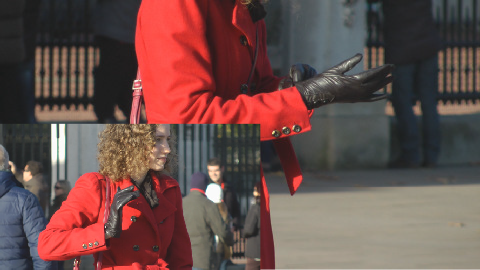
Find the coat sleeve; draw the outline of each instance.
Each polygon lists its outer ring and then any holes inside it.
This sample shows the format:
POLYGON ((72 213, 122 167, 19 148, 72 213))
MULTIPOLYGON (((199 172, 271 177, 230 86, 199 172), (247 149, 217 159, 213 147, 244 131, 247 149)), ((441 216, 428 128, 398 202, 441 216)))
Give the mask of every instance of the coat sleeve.
MULTIPOLYGON (((281 138, 310 130, 310 114, 296 88, 292 87, 277 92, 278 81, 275 77, 264 75, 266 79, 260 80, 263 87, 269 87, 259 91, 266 92, 253 95, 229 95, 233 98, 220 97, 217 92, 236 93, 239 89, 218 89, 214 77, 212 63, 212 53, 209 45, 210 39, 219 38, 207 32, 208 24, 208 5, 218 4, 214 0, 179 0, 171 1, 143 0, 138 17, 136 35, 136 51, 141 72, 147 118, 149 123, 200 123, 261 124, 261 140, 277 139, 272 134, 274 130, 281 138), (282 133, 282 127, 291 128, 296 125, 300 126, 301 130, 282 133)), ((261 73, 273 74, 265 56, 261 57, 259 65, 270 69, 261 73)), ((262 50, 266 50, 265 39, 262 39, 262 50)), ((226 23, 218 21, 209 23, 226 23)))
POLYGON ((260 205, 256 204, 254 206, 253 204, 247 214, 245 221, 243 232, 244 233, 244 237, 246 238, 258 235, 260 226, 259 225, 260 221, 259 217, 260 211, 259 206, 260 205))
POLYGON ((92 254, 101 251, 107 250, 104 234, 103 214, 104 208, 103 204, 105 195, 104 185, 102 185, 94 173, 89 173, 80 177, 59 210, 53 215, 49 223, 44 231, 40 233, 39 240, 39 254, 42 259, 47 260, 67 260, 80 256, 92 254), (102 214, 99 222, 99 216, 100 210, 102 214))
POLYGON ((182 197, 181 193, 180 188, 177 187, 176 204, 177 209, 175 215, 175 227, 170 245, 167 252, 166 261, 169 265, 169 269, 192 269, 193 263, 190 239, 187 230, 183 214, 182 197))
POLYGON ((228 246, 233 246, 233 234, 230 230, 228 224, 226 224, 221 216, 218 206, 214 203, 209 201, 205 208, 206 214, 206 218, 205 216, 206 221, 209 225, 213 232, 213 234, 218 236, 222 242, 224 242, 228 246))
POLYGON ((32 259, 34 268, 35 270, 40 269, 53 269, 54 265, 53 263, 42 260, 39 256, 37 246, 38 248, 38 240, 40 232, 45 229, 46 222, 43 211, 37 199, 33 194, 29 194, 25 202, 23 209, 23 226, 25 234, 27 238, 30 251, 30 255, 32 259))

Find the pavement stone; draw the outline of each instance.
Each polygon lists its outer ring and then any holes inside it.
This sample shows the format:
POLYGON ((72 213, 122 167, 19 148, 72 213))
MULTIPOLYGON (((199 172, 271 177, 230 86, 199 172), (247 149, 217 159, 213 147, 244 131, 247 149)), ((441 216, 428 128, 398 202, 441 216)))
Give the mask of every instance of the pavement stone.
POLYGON ((389 269, 393 268, 436 269, 445 268, 480 269, 480 166, 461 166, 430 169, 337 171, 329 172, 304 173, 304 180, 295 196, 290 196, 283 174, 268 173, 265 177, 269 188, 272 224, 275 241, 276 265, 277 269, 317 269, 321 268, 336 269, 389 269))

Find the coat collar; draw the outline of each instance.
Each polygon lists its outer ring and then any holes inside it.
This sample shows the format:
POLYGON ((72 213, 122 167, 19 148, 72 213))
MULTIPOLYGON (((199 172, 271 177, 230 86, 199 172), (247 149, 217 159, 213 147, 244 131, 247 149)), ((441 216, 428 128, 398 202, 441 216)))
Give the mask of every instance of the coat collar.
POLYGON ((239 1, 237 0, 234 7, 232 17, 232 24, 238 29, 246 36, 249 43, 254 48, 256 45, 256 24, 253 22, 247 7, 239 1))

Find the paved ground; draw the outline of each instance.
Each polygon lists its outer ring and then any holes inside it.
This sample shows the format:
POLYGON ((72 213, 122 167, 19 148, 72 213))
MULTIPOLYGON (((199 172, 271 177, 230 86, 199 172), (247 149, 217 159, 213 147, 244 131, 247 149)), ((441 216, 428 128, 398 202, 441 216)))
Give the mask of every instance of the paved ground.
POLYGON ((298 193, 291 197, 288 192, 283 176, 272 174, 265 175, 271 196, 271 211, 276 250, 276 267, 281 269, 306 268, 339 268, 343 269, 362 268, 429 268, 475 268, 480 269, 480 166, 450 167, 433 169, 350 171, 341 172, 307 173, 298 193))

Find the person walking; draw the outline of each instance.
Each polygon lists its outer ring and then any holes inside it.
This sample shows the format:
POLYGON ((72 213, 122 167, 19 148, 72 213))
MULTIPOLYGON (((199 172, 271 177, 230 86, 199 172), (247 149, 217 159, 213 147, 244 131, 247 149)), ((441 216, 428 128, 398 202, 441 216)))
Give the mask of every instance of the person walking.
POLYGON ((56 265, 42 260, 39 256, 37 251, 38 237, 40 232, 45 229, 46 222, 43 211, 35 195, 23 188, 17 186, 15 182, 15 177, 9 169, 9 157, 8 153, 4 147, 0 144, 0 248, 0 269, 5 269, 28 270, 33 269, 37 270, 42 269, 47 270, 56 269, 56 265))
POLYGON ((213 251, 214 235, 218 236, 219 240, 228 245, 233 245, 233 234, 228 226, 223 219, 216 204, 211 201, 206 197, 205 192, 209 181, 208 176, 200 172, 196 172, 191 176, 190 187, 190 193, 183 199, 184 203, 184 214, 188 232, 192 243, 193 269, 199 270, 202 269, 206 270, 211 269, 215 254, 213 251))
POLYGON ((81 176, 58 211, 53 215, 45 230, 40 233, 38 249, 40 257, 46 260, 66 260, 85 255, 94 254, 95 265, 99 260, 102 251, 102 269, 191 269, 192 265, 191 245, 183 215, 182 196, 178 182, 170 176, 176 166, 176 151, 169 125, 107 125, 99 135, 100 139, 98 146, 99 173, 87 173, 81 176), (104 216, 107 184, 111 195, 111 204, 106 223, 103 222, 104 216))
POLYGON ((397 135, 400 145, 400 155, 389 164, 389 168, 416 168, 421 166, 429 168, 436 167, 440 151, 441 138, 439 114, 437 108, 438 84, 438 53, 443 46, 433 18, 432 0, 376 0, 381 1, 384 21, 385 63, 395 64, 396 67, 392 74, 396 78, 392 84, 392 95, 391 99, 397 122, 397 135), (412 106, 416 104, 418 98, 422 112, 421 125, 421 133, 418 127, 417 118, 414 113, 412 106))

